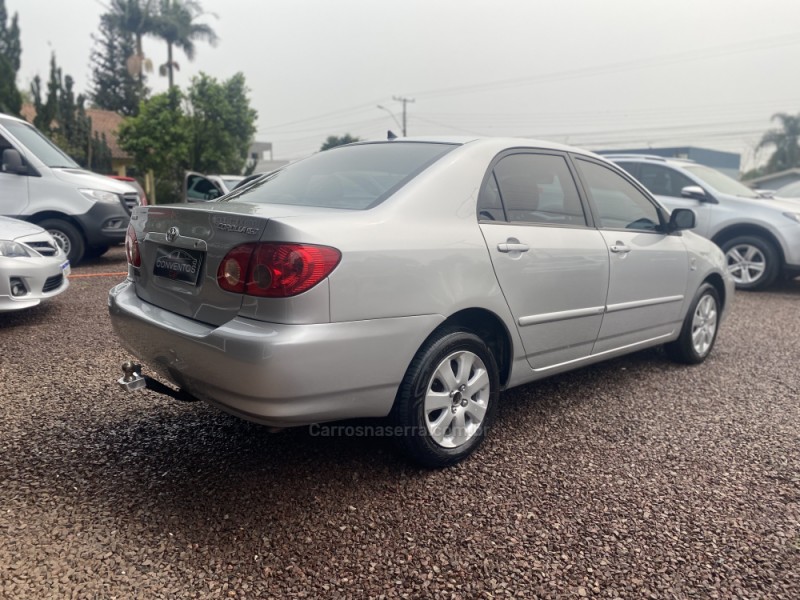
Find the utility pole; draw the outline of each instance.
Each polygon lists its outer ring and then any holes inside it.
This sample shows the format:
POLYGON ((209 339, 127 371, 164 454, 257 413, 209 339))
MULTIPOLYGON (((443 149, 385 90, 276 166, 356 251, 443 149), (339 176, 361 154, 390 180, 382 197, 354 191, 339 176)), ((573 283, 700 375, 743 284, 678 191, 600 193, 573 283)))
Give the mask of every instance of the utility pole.
POLYGON ((402 114, 402 131, 403 137, 407 137, 407 103, 414 103, 416 99, 399 96, 393 96, 393 100, 401 102, 403 107, 402 114))

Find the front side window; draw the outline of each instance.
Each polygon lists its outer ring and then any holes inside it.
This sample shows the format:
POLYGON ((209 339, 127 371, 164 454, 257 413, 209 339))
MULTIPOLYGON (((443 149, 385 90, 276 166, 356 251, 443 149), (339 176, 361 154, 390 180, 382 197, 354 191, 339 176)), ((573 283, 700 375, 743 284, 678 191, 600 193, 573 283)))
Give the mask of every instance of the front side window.
POLYGON ((230 201, 362 210, 371 208, 381 203, 425 169, 457 146, 453 144, 396 141, 390 142, 358 144, 339 147, 321 152, 266 176, 240 188, 220 199, 221 203, 230 201))
POLYGON ((575 226, 586 226, 586 219, 576 187, 565 158, 561 156, 529 153, 520 153, 503 157, 495 166, 492 176, 482 192, 479 202, 479 217, 482 211, 498 212, 499 206, 495 197, 498 193, 508 221, 530 223, 575 226))
POLYGON ((674 169, 659 165, 647 164, 641 164, 639 167, 639 174, 638 179, 652 194, 665 196, 680 197, 682 188, 689 186, 696 186, 697 184, 687 177, 674 169))
POLYGON ((575 162, 586 185, 588 193, 597 210, 600 227, 611 229, 629 229, 655 232, 661 223, 659 212, 654 204, 632 184, 619 174, 607 167, 578 158, 575 162))

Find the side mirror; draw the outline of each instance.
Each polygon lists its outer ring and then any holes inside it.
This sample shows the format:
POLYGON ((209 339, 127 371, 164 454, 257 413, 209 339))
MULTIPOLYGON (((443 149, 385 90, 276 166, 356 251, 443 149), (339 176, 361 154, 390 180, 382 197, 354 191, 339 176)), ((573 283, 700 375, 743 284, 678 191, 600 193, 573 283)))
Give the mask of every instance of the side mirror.
POLYGON ((696 215, 691 209, 677 208, 671 212, 668 228, 669 232, 673 232, 683 230, 688 230, 693 229, 696 225, 696 215))
POLYGON ((681 189, 681 196, 685 198, 689 198, 697 200, 703 202, 712 202, 712 199, 701 186, 693 185, 691 186, 687 186, 681 189))
POLYGON ((8 148, 3 151, 2 158, 2 171, 6 173, 13 174, 24 175, 28 173, 28 170, 26 166, 23 162, 21 154, 15 149, 11 148, 8 148))

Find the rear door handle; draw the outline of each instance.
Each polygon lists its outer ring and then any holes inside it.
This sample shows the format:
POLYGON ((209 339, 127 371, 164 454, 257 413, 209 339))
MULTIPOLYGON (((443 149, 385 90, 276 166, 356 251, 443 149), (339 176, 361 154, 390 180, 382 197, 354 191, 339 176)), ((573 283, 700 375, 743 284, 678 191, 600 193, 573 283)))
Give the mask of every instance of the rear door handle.
POLYGON ((529 246, 525 244, 519 243, 501 243, 497 245, 498 251, 503 253, 516 252, 526 252, 529 250, 529 246))
POLYGON ((630 252, 631 248, 623 243, 618 241, 615 245, 610 246, 610 251, 614 253, 621 254, 626 254, 630 252))

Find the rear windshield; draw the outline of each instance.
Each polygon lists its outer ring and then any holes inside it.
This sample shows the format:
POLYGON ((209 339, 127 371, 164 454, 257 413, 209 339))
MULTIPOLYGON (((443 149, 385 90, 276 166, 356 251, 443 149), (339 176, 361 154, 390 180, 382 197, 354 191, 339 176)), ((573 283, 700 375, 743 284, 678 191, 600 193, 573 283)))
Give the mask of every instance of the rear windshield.
POLYGON ((253 203, 296 205, 357 210, 369 209, 381 203, 431 164, 457 146, 452 144, 417 142, 383 142, 344 146, 324 151, 257 180, 222 198, 220 202, 237 201, 253 203))

